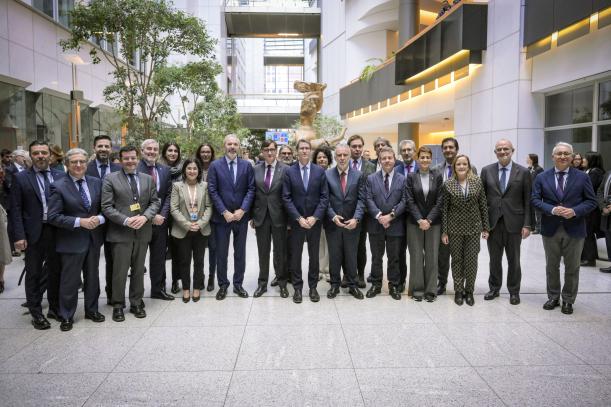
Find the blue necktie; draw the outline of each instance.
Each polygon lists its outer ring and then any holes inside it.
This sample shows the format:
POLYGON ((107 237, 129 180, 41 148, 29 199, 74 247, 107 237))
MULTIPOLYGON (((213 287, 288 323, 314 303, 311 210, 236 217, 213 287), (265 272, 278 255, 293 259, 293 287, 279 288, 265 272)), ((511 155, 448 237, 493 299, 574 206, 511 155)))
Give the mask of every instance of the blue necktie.
POLYGON ((309 181, 308 168, 309 167, 305 166, 303 168, 303 179, 304 189, 307 191, 309 181))
POLYGON ((91 205, 86 193, 83 187, 83 179, 80 179, 76 181, 78 185, 78 189, 81 196, 82 201, 84 205, 88 212, 91 208, 91 205))
POLYGON ((101 166, 100 164, 101 179, 103 179, 105 178, 108 166, 109 165, 103 164, 101 166))
POLYGON ((236 180, 236 178, 234 170, 234 161, 230 161, 230 171, 233 183, 235 184, 236 180))
POLYGON ((558 196, 562 199, 564 194, 564 180, 565 172, 558 172, 556 173, 558 177, 557 188, 556 188, 558 196))
POLYGON ((501 169, 502 173, 500 179, 500 185, 501 193, 504 194, 506 189, 506 175, 507 169, 506 167, 502 167, 501 169))

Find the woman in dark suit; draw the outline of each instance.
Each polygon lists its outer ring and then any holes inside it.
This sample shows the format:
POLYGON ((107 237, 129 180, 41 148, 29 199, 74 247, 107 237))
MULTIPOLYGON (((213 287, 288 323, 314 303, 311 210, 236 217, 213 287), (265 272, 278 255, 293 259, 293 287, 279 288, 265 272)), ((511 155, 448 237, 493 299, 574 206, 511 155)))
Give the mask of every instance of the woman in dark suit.
POLYGON ((452 277, 454 281, 455 301, 456 305, 463 305, 463 300, 471 307, 474 303, 473 293, 477 270, 478 254, 480 250, 480 232, 483 239, 487 239, 489 234, 489 227, 487 203, 482 183, 479 177, 473 174, 469 158, 465 155, 458 153, 452 165, 452 177, 445 182, 443 189, 442 242, 450 245, 452 277))
POLYGON ((410 255, 410 265, 409 286, 412 293, 412 298, 417 301, 422 301, 423 295, 426 302, 433 302, 436 298, 436 291, 438 268, 438 251, 441 232, 442 189, 443 179, 441 175, 430 170, 430 166, 432 159, 432 150, 426 146, 421 146, 417 153, 418 170, 407 175, 406 182, 406 202, 408 215, 407 222, 407 243, 410 255))
POLYGON ((210 234, 210 220, 212 213, 212 204, 209 196, 206 182, 202 181, 202 170, 197 162, 189 159, 185 161, 182 172, 183 181, 173 184, 171 199, 171 214, 174 221, 171 235, 178 240, 176 245, 179 262, 183 293, 183 302, 187 303, 191 298, 191 259, 194 263, 193 290, 192 300, 196 303, 200 298, 200 290, 203 286, 204 274, 204 258, 207 239, 210 234))
MULTIPOLYGON (((602 235, 600 231, 601 217, 601 210, 596 208, 586 216, 587 235, 585 240, 581 257, 581 266, 586 267, 594 267, 598 256, 597 241, 597 235, 602 235)), ((604 177, 605 173, 601 154, 594 152, 587 152, 584 157, 582 164, 592 183, 594 191, 598 191, 604 177)))
MULTIPOLYGON (((538 155, 534 153, 530 153, 527 157, 526 161, 528 169, 531 175, 531 185, 534 185, 535 178, 545 170, 539 165, 538 160, 538 155)), ((531 212, 531 224, 534 229, 532 233, 537 235, 540 231, 541 221, 541 212, 532 207, 531 212)))

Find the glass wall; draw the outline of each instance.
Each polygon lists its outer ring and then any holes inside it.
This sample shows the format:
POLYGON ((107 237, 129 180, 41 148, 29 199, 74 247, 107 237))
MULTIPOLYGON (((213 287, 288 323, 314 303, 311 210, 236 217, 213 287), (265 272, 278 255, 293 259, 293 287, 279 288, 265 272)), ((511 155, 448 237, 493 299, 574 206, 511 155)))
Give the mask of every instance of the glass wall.
POLYGON ((26 142, 26 119, 25 114, 26 94, 23 88, 6 83, 0 82, 0 148, 7 148, 12 150, 17 148, 17 146, 25 146, 26 142))
POLYGON ((295 80, 303 81, 303 65, 265 65, 265 93, 272 93, 282 94, 291 93, 299 93, 292 87, 295 80))
POLYGON ((74 7, 74 0, 32 0, 32 7, 42 12, 57 21, 64 26, 69 27, 70 25, 69 13, 74 7))

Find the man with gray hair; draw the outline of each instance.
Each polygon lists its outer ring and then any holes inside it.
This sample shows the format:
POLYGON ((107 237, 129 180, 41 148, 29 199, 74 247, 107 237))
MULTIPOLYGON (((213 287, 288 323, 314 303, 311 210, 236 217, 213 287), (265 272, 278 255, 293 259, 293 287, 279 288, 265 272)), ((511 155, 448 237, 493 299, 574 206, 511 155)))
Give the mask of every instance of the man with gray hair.
POLYGON ((561 304, 559 300, 561 296, 563 301, 561 311, 565 314, 572 314, 578 287, 581 254, 586 234, 586 227, 585 216, 597 207, 596 197, 590 179, 588 175, 572 167, 573 149, 569 143, 560 142, 553 148, 552 157, 555 166, 538 175, 535 180, 531 200, 531 204, 542 212, 541 229, 546 260, 546 274, 548 301, 542 306, 546 310, 552 310, 561 304), (560 262, 563 257, 565 266, 564 285, 561 292, 560 271, 560 262))
POLYGON ((100 252, 103 241, 103 231, 99 226, 105 223, 105 219, 101 212, 101 198, 102 182, 97 178, 85 175, 87 168, 87 154, 83 149, 73 148, 66 153, 66 161, 68 176, 57 180, 50 187, 48 222, 57 228, 55 246, 61 260, 61 266, 59 292, 59 315, 61 319, 60 329, 65 332, 72 329, 73 319, 78 303, 78 292, 81 281, 81 270, 84 277, 84 296, 85 318, 99 323, 106 319, 98 310, 98 300, 100 292, 99 281, 99 264, 100 252))

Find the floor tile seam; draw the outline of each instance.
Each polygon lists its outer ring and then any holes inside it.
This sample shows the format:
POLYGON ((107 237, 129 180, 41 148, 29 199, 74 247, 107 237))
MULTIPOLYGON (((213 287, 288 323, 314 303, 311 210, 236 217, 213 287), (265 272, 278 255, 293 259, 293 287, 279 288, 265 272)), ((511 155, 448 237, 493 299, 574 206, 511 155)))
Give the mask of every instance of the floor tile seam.
POLYGON ((20 347, 20 348, 9 357, 4 360, 4 361, 0 362, 0 366, 7 363, 8 362, 13 358, 15 357, 26 348, 33 345, 42 338, 47 336, 50 334, 50 330, 46 330, 40 335, 36 338, 20 347))
MULTIPOLYGON (((144 337, 149 330, 150 330, 150 326, 146 326, 148 327, 141 327, 142 331, 140 335, 134 342, 126 351, 120 359, 116 362, 111 371, 111 373, 115 371, 116 371, 117 368, 125 358, 137 345, 144 337)), ((129 330, 129 327, 124 328, 129 330)))
POLYGON ((81 407, 83 407, 88 403, 91 398, 100 388, 107 380, 112 372, 108 372, 104 378, 100 382, 96 388, 91 392, 85 401, 81 405, 81 407))
POLYGON ((338 308, 337 303, 334 299, 333 302, 337 317, 340 323, 340 327, 342 334, 350 360, 352 368, 352 372, 354 375, 359 391, 363 405, 366 406, 367 404, 365 401, 363 393, 358 376, 356 372, 356 368, 354 362, 347 339, 343 326, 339 313, 339 309, 338 308))
POLYGON ((251 314, 254 301, 251 300, 248 315, 245 322, 243 326, 242 336, 240 340, 240 344, 237 351, 234 363, 228 383, 223 402, 223 406, 226 405, 229 393, 232 383, 236 366, 239 358, 242 346, 244 342, 245 333, 248 326, 248 322, 251 314))

